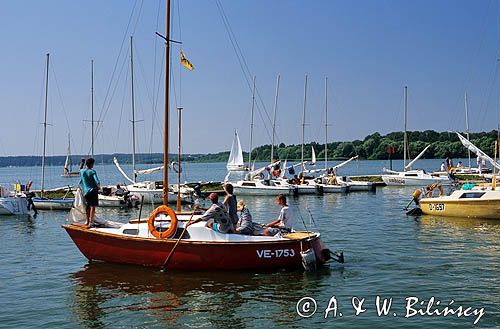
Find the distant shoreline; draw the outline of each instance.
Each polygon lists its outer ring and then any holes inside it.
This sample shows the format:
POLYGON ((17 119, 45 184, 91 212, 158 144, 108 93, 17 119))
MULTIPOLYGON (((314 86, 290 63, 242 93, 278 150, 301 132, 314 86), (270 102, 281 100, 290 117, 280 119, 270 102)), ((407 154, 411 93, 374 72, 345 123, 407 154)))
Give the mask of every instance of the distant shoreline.
MULTIPOLYGON (((356 155, 362 160, 389 160, 388 150, 392 147, 395 152, 390 156, 394 160, 403 159, 403 132, 393 132, 383 136, 378 133, 374 133, 361 140, 328 143, 328 161, 344 160, 356 155)), ((430 130, 424 131, 408 131, 409 149, 410 156, 414 157, 428 145, 432 145, 421 158, 427 159, 468 158, 468 152, 458 139, 457 135, 452 132, 438 132, 430 130)), ((181 162, 206 163, 215 163, 226 162, 229 156, 229 151, 204 154, 181 154, 181 162)), ((0 167, 25 167, 41 165, 41 156, 6 156, 0 157, 0 167)), ((494 144, 497 138, 497 130, 488 132, 470 133, 471 142, 488 154, 493 154, 494 144)), ((274 147, 275 159, 287 159, 294 162, 300 161, 302 152, 302 146, 293 144, 289 145, 282 143, 274 147)), ((120 164, 131 164, 131 154, 117 153, 95 155, 96 162, 102 164, 113 164, 113 157, 117 158, 120 164)), ((325 158, 324 144, 312 142, 304 145, 304 160, 310 160, 313 146, 319 162, 325 158)), ((252 161, 265 162, 271 159, 271 144, 256 147, 252 151, 252 161)), ((136 164, 154 164, 163 163, 163 153, 144 154, 139 152, 136 156, 136 164)), ((66 155, 46 156, 46 166, 64 166, 66 155)), ((82 155, 71 155, 73 166, 79 166, 81 159, 88 156, 82 155)), ((170 159, 176 162, 177 154, 170 154, 170 159)), ((248 162, 248 152, 243 152, 244 161, 248 162)))

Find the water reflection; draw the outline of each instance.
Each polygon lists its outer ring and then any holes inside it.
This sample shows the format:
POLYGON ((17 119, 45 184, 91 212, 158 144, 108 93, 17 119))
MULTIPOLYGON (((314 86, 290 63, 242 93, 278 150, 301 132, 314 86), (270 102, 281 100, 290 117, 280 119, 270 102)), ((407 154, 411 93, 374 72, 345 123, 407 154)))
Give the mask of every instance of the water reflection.
POLYGON ((129 321, 134 318, 138 325, 160 325, 169 327, 190 323, 205 327, 229 327, 242 328, 250 321, 261 321, 283 325, 292 325, 297 319, 294 310, 295 302, 309 292, 317 292, 327 285, 331 272, 326 269, 314 274, 308 274, 301 271, 284 271, 272 273, 251 273, 239 272, 223 273, 201 272, 172 272, 164 273, 148 268, 115 265, 102 263, 93 263, 71 276, 74 286, 72 308, 78 319, 80 325, 93 328, 100 328, 110 325, 126 325, 118 322, 120 314, 135 313, 134 317, 127 316, 127 326, 135 326, 129 321))

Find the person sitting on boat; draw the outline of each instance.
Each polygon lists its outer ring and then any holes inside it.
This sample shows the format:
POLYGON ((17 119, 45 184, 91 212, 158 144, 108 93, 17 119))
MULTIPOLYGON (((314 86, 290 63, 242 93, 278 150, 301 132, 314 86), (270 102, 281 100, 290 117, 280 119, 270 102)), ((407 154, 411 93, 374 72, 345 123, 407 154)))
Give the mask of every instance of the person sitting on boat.
POLYGON ((114 194, 117 196, 124 196, 129 191, 125 191, 124 187, 123 189, 118 183, 116 186, 116 190, 114 194))
POLYGON ((98 192, 100 189, 100 182, 96 172, 93 168, 95 162, 93 158, 88 158, 86 161, 86 169, 81 169, 80 171, 81 183, 84 197, 86 201, 86 216, 87 218, 86 225, 92 226, 94 219, 95 211, 95 207, 98 206, 98 192))
POLYGON ((237 208, 240 213, 240 215, 239 220, 237 224, 237 228, 235 229, 235 233, 246 235, 252 235, 253 233, 253 224, 252 217, 244 201, 240 200, 237 204, 237 208))
POLYGON ((277 219, 270 223, 264 226, 267 228, 264 231, 264 235, 269 236, 274 236, 279 233, 286 234, 292 232, 293 221, 292 210, 288 207, 287 203, 286 194, 279 194, 276 198, 276 204, 281 207, 280 213, 277 219))
POLYGON ((193 224, 201 221, 205 221, 207 222, 206 226, 212 229, 217 232, 224 233, 228 233, 232 232, 233 225, 229 216, 223 204, 218 202, 218 193, 210 193, 209 198, 213 204, 206 211, 202 216, 194 220, 189 221, 186 225, 189 226, 193 224))
POLYGON ((228 183, 224 184, 224 189, 226 193, 226 196, 223 202, 223 203, 226 208, 230 218, 233 225, 233 232, 239 220, 238 216, 237 203, 236 195, 235 197, 233 194, 234 189, 232 184, 228 183))
POLYGON ((446 172, 446 170, 447 172, 446 167, 444 160, 441 164, 440 169, 441 172, 446 172))
POLYGON ((294 175, 292 180, 292 184, 297 185, 300 183, 299 179, 297 175, 294 175))
POLYGON ((463 165, 461 161, 459 161, 456 167, 456 169, 462 169, 463 167, 463 165))

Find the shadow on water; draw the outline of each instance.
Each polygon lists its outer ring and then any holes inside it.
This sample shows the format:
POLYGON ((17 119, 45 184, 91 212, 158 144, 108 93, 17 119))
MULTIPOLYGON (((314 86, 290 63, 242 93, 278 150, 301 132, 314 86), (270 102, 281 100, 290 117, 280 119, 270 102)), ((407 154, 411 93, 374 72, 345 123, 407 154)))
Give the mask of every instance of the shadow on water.
POLYGON ((102 328, 110 325, 120 325, 117 315, 133 313, 138 325, 161 325, 170 327, 190 323, 203 327, 229 327, 242 328, 250 321, 261 321, 267 318, 270 324, 291 325, 297 319, 293 308, 297 300, 304 296, 307 291, 316 291, 327 285, 333 272, 328 267, 315 273, 307 273, 300 271, 288 271, 249 273, 245 272, 162 272, 148 268, 100 263, 90 263, 82 270, 71 275, 74 288, 72 299, 72 307, 80 325, 93 328, 102 328))

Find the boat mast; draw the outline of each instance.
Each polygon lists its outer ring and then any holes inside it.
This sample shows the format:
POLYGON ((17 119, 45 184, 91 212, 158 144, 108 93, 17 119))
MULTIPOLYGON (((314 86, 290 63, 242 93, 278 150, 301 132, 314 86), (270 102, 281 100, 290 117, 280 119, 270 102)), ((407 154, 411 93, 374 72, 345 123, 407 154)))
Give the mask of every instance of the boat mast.
POLYGON ((253 141, 253 136, 254 116, 254 112, 255 98, 256 78, 254 75, 253 80, 253 87, 252 100, 251 115, 250 134, 250 144, 249 151, 248 164, 248 168, 251 168, 251 160, 253 141))
POLYGON ((278 75, 277 78, 276 90, 275 97, 274 112, 272 126, 272 136, 271 155, 271 163, 273 163, 274 159, 274 154, 275 134, 275 125, 278 102, 279 88, 280 79, 280 75, 278 75))
POLYGON ((168 168, 169 134, 169 84, 170 70, 169 59, 170 27, 170 0, 166 0, 166 24, 165 28, 166 30, 165 37, 166 41, 165 48, 165 98, 164 121, 164 158, 163 183, 163 205, 168 205, 168 168))
POLYGON ((305 127, 306 111, 307 91, 307 85, 308 77, 306 73, 305 77, 304 94, 303 114, 302 123, 302 136, 301 155, 301 163, 303 168, 305 167, 304 164, 304 149, 305 131, 305 127))
POLYGON ((404 89, 404 143, 403 147, 404 149, 403 151, 404 155, 403 170, 406 171, 407 150, 407 142, 408 144, 407 137, 407 86, 405 86, 404 89))
POLYGON ((328 79, 329 78, 325 77, 325 170, 328 169, 328 159, 327 161, 328 147, 327 145, 328 141, 328 97, 327 93, 328 89, 328 79))
POLYGON ((135 134, 135 106, 134 83, 134 77, 133 54, 133 38, 134 37, 130 36, 130 54, 131 76, 131 93, 132 115, 132 161, 133 181, 136 182, 136 177, 137 177, 136 173, 135 164, 136 164, 135 159, 135 152, 136 154, 135 145, 135 139, 136 141, 135 134))
POLYGON ((181 126, 182 128, 181 123, 182 113, 181 115, 183 108, 178 106, 177 111, 178 109, 178 157, 177 161, 178 165, 177 176, 177 196, 176 211, 179 212, 181 211, 181 196, 180 192, 181 178, 181 126))
POLYGON ((43 146, 42 163, 42 167, 41 188, 41 198, 43 198, 44 190, 45 167, 46 145, 46 141, 47 119, 48 97, 48 89, 49 67, 49 53, 47 53, 46 56, 46 69, 45 90, 45 96, 44 117, 44 124, 43 122, 44 128, 43 146))
MULTIPOLYGON (((465 92, 464 103, 465 101, 465 115, 466 131, 466 135, 468 140, 470 140, 469 126, 468 117, 468 105, 467 96, 467 92, 465 92)), ((469 149, 468 150, 468 167, 471 168, 471 153, 469 149)))
POLYGON ((94 157, 94 74, 93 70, 94 62, 95 61, 91 60, 91 155, 93 159, 94 157))

